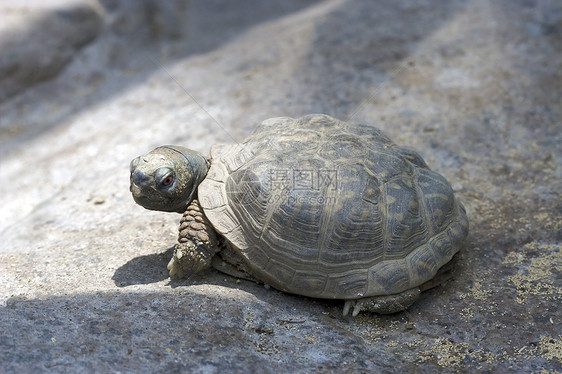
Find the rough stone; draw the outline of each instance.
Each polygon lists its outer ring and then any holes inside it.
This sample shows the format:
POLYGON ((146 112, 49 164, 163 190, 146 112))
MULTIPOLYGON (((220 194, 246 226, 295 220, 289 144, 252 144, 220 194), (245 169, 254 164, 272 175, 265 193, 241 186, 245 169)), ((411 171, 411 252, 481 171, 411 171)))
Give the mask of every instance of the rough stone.
POLYGON ((33 1, 23 3, 19 1, 9 0, 3 2, 0 26, 0 90, 0 102, 20 92, 33 85, 49 79, 56 75, 69 63, 79 50, 96 38, 102 27, 102 18, 96 2, 92 1, 69 0, 33 1))
MULTIPOLYGON (((79 9, 88 9, 86 27, 75 29, 77 35, 25 33, 31 42, 83 40, 53 52, 53 58, 63 61, 40 85, 0 68, 0 171, 0 372, 137 372, 141 371, 248 372, 562 372, 561 258, 562 208, 561 136, 562 86, 562 5, 554 1, 473 0, 440 2, 396 1, 247 1, 243 4, 226 1, 122 2, 77 0, 62 11, 48 12, 34 3, 6 28, 35 30, 79 9), (135 205, 128 190, 128 161, 160 144, 182 144, 207 154, 212 144, 243 139, 257 122, 274 116, 298 116, 319 111, 344 119, 377 125, 395 141, 418 151, 431 167, 446 176, 467 208, 472 229, 450 282, 421 294, 421 299, 405 312, 387 316, 361 314, 355 318, 340 316, 343 304, 289 295, 213 271, 180 281, 168 279, 166 266, 177 237, 179 215, 147 211, 135 205), (10 91, 3 83, 18 78, 19 89, 10 91), (40 20, 24 15, 37 12, 44 15, 40 20)), ((23 45, 12 54, 31 70, 42 70, 23 45)), ((16 17, 10 2, 0 4, 2 17, 16 17)), ((1 32, 2 43, 16 43, 19 35, 1 32)))

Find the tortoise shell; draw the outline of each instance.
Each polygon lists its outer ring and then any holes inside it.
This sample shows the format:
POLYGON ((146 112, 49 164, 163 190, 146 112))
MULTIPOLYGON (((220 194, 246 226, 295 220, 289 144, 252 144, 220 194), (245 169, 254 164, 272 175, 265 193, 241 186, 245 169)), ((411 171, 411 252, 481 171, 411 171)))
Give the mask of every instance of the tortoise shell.
POLYGON ((198 187, 198 200, 206 215, 218 233, 226 239, 230 247, 244 259, 256 278, 282 291, 320 298, 352 299, 371 296, 395 294, 416 287, 433 278, 440 267, 449 262, 468 233, 468 222, 464 208, 455 198, 451 187, 444 177, 430 169, 417 153, 397 146, 379 130, 369 125, 346 123, 325 115, 311 115, 296 119, 284 117, 266 120, 240 145, 216 145, 211 150, 211 166, 205 179, 198 187))

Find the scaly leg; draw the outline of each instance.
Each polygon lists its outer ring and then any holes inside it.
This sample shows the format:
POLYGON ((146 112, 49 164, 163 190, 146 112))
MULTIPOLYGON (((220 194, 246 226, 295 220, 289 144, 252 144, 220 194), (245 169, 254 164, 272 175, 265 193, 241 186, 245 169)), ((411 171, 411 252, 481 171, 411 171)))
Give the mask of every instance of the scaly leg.
POLYGON ((360 311, 367 311, 382 314, 390 314, 399 312, 405 310, 417 300, 420 294, 420 289, 416 287, 397 294, 368 297, 352 300, 346 300, 344 306, 343 314, 345 317, 353 306, 352 316, 357 316, 360 311))
POLYGON ((399 312, 406 309, 418 299, 421 292, 437 286, 452 278, 452 272, 457 260, 455 255, 453 259, 441 267, 433 278, 419 286, 402 292, 397 294, 376 296, 369 297, 351 300, 346 300, 344 305, 343 314, 345 317, 349 312, 353 307, 352 316, 356 316, 362 310, 383 314, 390 314, 399 312))
POLYGON ((210 267, 212 258, 218 251, 218 243, 216 234, 212 226, 205 216, 200 207, 197 200, 193 200, 184 213, 180 221, 178 242, 175 247, 174 254, 167 267, 169 271, 170 277, 177 276, 180 278, 201 271, 210 267))

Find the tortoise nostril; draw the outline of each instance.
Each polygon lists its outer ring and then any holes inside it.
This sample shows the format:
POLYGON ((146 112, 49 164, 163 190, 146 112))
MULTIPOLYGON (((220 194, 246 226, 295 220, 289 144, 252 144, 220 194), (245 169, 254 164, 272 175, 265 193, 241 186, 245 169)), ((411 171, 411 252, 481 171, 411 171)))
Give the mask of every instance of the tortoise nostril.
POLYGON ((132 175, 133 183, 138 186, 144 185, 149 178, 146 174, 141 171, 137 170, 138 171, 134 171, 132 175))
POLYGON ((134 172, 140 161, 140 157, 136 157, 138 158, 133 159, 130 164, 130 173, 132 174, 134 172))

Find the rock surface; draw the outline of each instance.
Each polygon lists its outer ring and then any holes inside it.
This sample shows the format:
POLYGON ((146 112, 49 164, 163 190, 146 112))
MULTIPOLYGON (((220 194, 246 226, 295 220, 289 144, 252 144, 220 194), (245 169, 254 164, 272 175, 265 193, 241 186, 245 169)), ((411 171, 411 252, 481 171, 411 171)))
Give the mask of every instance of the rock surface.
POLYGON ((213 1, 127 2, 77 0, 59 7, 60 1, 36 2, 59 8, 53 12, 31 2, 26 12, 15 12, 11 2, 0 3, 3 28, 40 30, 27 33, 0 33, 2 53, 8 45, 22 72, 13 71, 3 52, 0 71, 0 270, 0 372, 152 372, 156 371, 233 372, 476 372, 562 372, 562 265, 560 249, 562 226, 561 124, 562 96, 562 5, 554 1, 452 1, 440 3, 412 1, 322 1, 246 2, 213 1), (290 295, 211 271, 186 280, 169 280, 165 271, 177 233, 178 215, 146 211, 135 205, 128 191, 128 163, 132 158, 161 144, 178 143, 206 153, 212 143, 242 140, 259 120, 280 115, 299 116, 313 111, 376 125, 398 143, 419 151, 431 167, 449 178, 468 212, 472 228, 451 282, 427 292, 406 312, 388 316, 362 314, 356 318, 341 317, 342 304, 290 295), (64 26, 59 18, 82 25, 78 28, 64 26), (44 65, 37 56, 49 56, 54 65, 44 65), (47 24, 60 25, 55 33, 47 24))
POLYGON ((0 101, 4 101, 31 86, 54 77, 73 59, 80 49, 95 39, 101 30, 102 20, 98 4, 93 1, 69 0, 33 1, 22 3, 21 1, 7 0, 2 3, 2 23, 0 23, 0 48, 2 52, 0 56, 0 101))

